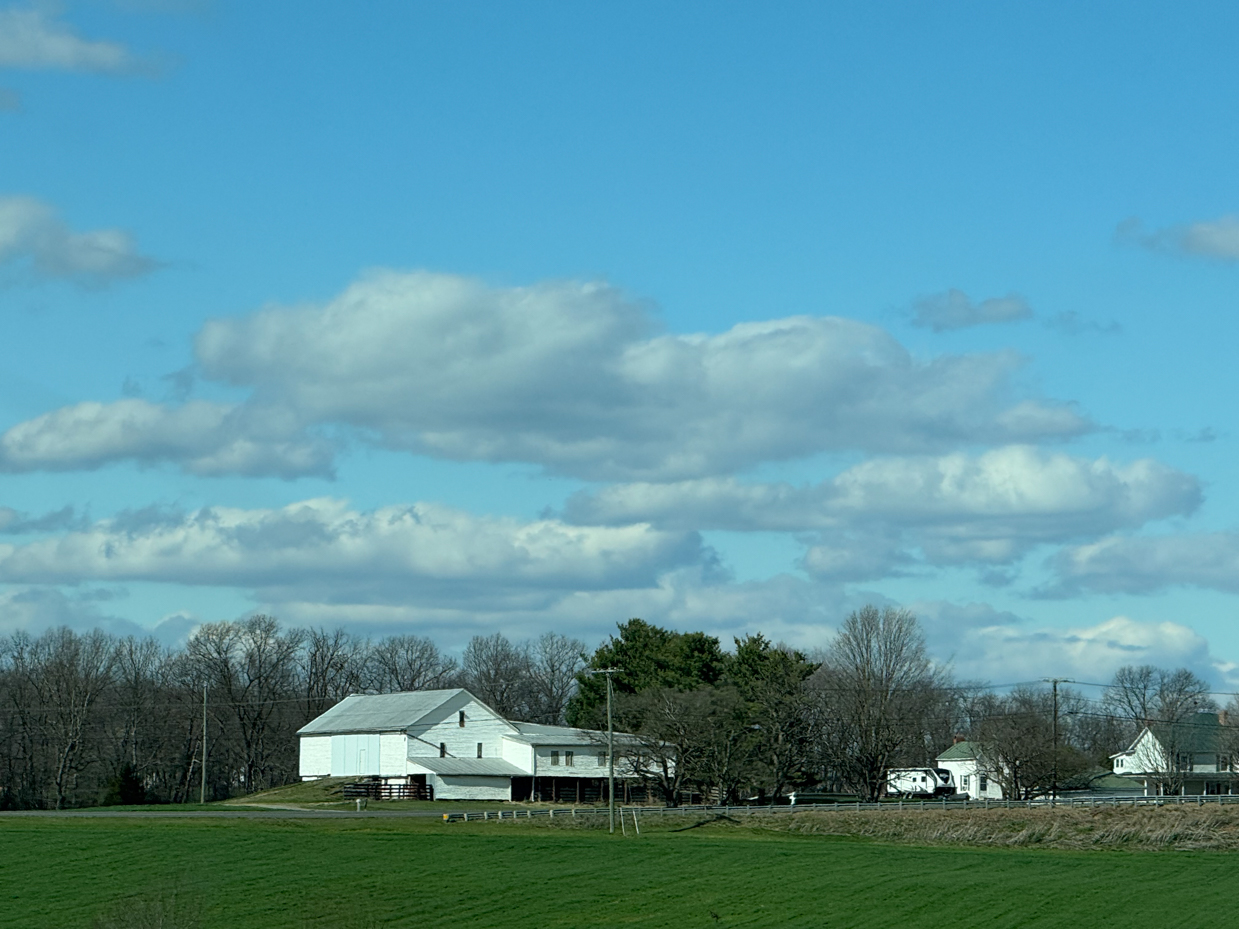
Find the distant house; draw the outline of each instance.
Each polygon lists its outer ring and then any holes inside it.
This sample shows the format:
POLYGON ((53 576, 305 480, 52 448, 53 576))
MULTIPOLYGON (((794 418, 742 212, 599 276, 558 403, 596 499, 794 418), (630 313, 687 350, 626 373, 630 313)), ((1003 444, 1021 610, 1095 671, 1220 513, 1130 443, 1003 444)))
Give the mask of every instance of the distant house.
POLYGON ((952 775, 957 795, 965 795, 970 799, 1003 799, 1002 788, 992 776, 983 768, 978 743, 957 738, 954 744, 937 756, 937 766, 949 770, 952 775))
POLYGON ((1111 755, 1114 773, 1139 782, 1145 796, 1174 795, 1232 794, 1237 792, 1235 763, 1236 733, 1212 712, 1201 712, 1182 722, 1170 724, 1155 724, 1144 728, 1127 750, 1111 755))
MULTIPOLYGON (((380 779, 384 783, 421 785, 435 799, 599 801, 606 798, 608 765, 605 732, 506 720, 463 688, 373 695, 351 695, 299 730, 300 775, 303 780, 334 776, 380 779)), ((616 752, 617 800, 632 790, 631 772, 616 752)))

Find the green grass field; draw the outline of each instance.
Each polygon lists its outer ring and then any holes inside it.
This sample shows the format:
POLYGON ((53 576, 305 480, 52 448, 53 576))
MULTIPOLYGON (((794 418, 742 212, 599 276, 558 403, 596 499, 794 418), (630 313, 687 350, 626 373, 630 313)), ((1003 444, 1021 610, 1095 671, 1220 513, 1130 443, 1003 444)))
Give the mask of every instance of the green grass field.
POLYGON ((135 899, 159 900, 174 890, 200 908, 204 927, 454 927, 786 927, 1164 927, 1228 918, 1239 872, 1239 856, 1223 852, 1146 852, 920 847, 827 836, 799 836, 726 825, 624 838, 599 831, 507 823, 446 825, 432 820, 151 820, 107 819, 0 819, 0 925, 28 928, 90 926, 96 915, 135 899))

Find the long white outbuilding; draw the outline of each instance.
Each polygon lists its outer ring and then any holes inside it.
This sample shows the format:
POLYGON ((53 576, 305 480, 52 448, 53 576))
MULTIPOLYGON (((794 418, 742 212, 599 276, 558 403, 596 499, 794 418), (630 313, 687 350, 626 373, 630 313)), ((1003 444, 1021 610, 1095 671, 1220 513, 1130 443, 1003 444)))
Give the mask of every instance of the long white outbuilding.
MULTIPOLYGON (((389 784, 424 785, 435 799, 504 800, 536 799, 587 802, 605 799, 608 768, 606 732, 507 720, 463 688, 384 694, 351 695, 300 729, 300 778, 342 777, 377 778, 389 784)), ((616 752, 617 800, 627 788, 632 773, 616 752)))

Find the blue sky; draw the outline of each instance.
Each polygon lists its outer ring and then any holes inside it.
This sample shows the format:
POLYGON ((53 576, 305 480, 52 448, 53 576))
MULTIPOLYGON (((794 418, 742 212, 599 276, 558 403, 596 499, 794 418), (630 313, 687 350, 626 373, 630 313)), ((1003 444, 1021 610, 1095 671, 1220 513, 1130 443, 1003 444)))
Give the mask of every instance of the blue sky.
POLYGON ((905 604, 922 616, 933 652, 965 675, 1014 680, 1055 674, 1100 680, 1121 663, 1187 664, 1220 684, 1239 684, 1239 498, 1232 474, 1239 244, 1234 6, 911 4, 357 4, 95 1, 0 4, 0 629, 93 626, 182 637, 197 623, 269 610, 292 624, 344 623, 370 633, 418 631, 455 648, 479 631, 524 636, 552 628, 596 641, 627 616, 729 636, 755 630, 806 648, 823 645, 846 612, 868 601, 905 604))

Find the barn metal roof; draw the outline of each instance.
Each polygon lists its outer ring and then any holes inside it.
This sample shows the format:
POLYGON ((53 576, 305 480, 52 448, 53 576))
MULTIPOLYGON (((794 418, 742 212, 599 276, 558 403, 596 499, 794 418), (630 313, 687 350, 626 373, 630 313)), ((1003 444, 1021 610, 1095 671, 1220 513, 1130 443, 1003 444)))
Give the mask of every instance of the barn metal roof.
POLYGON ((389 732, 405 730, 434 710, 465 691, 459 688, 421 691, 384 694, 351 695, 298 730, 298 734, 319 734, 349 732, 389 732))
MULTIPOLYGON (((586 745, 597 746, 606 742, 606 733, 604 732, 559 726, 513 721, 512 725, 517 729, 517 734, 506 736, 535 745, 586 745)), ((616 733, 617 738, 625 734, 616 733)))
POLYGON ((480 759, 445 757, 418 757, 410 756, 408 760, 409 764, 423 768, 436 774, 449 775, 468 775, 505 777, 526 776, 530 773, 507 761, 497 758, 484 758, 480 759))

